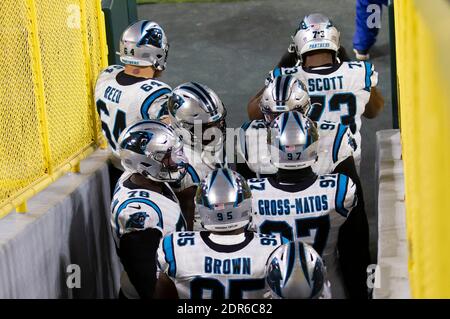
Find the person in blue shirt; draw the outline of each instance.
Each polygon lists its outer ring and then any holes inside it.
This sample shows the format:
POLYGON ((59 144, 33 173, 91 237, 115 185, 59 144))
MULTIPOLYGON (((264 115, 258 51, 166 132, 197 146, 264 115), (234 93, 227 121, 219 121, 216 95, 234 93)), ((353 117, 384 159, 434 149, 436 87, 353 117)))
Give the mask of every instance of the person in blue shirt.
POLYGON ((369 51, 376 41, 380 26, 378 21, 381 21, 382 5, 388 5, 388 0, 356 0, 356 7, 355 30, 353 40, 353 49, 357 59, 360 60, 368 60, 370 57, 369 51))

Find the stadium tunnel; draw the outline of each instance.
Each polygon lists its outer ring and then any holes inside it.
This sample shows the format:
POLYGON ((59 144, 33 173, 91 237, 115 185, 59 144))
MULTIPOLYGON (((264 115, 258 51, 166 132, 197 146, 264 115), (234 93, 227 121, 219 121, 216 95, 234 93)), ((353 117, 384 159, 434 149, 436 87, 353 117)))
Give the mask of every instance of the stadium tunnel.
MULTIPOLYGON (((0 298, 113 298, 118 290, 120 267, 114 250, 109 227, 109 182, 106 162, 107 155, 93 96, 93 90, 97 74, 112 61, 116 48, 110 42, 117 42, 118 30, 136 17, 132 1, 122 2, 119 9, 113 7, 113 1, 104 1, 107 24, 100 0, 60 0, 56 1, 4 0, 0 12, 0 40, 3 46, 0 73, 0 219, 0 298), (81 289, 68 289, 67 276, 77 271, 71 265, 79 265, 83 272, 81 289)), ((398 116, 399 129, 377 132, 377 168, 379 230, 378 267, 374 269, 374 298, 450 298, 450 235, 449 228, 450 194, 450 128, 449 124, 450 64, 446 56, 450 49, 450 7, 449 1, 391 0, 391 30, 396 30, 391 39, 395 46, 391 67, 394 72, 393 107, 394 120, 398 116)))

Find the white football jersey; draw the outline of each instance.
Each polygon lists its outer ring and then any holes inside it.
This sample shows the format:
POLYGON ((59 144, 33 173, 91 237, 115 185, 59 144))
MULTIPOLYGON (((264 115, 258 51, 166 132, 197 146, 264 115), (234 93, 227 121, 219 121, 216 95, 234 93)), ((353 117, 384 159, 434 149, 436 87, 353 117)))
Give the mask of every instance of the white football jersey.
MULTIPOLYGON (((332 172, 338 164, 350 156, 353 156, 354 152, 359 148, 355 139, 347 126, 340 124, 327 121, 317 122, 319 135, 318 148, 318 159, 312 166, 314 172, 319 175, 328 174, 332 172)), ((268 141, 268 126, 264 120, 254 120, 243 124, 239 132, 238 151, 246 163, 250 170, 259 175, 271 175, 277 173, 277 168, 271 163, 268 141)))
POLYGON ((268 234, 279 233, 288 240, 299 239, 313 246, 316 251, 321 255, 327 268, 332 287, 332 296, 339 298, 345 296, 339 269, 339 265, 336 255, 336 250, 339 228, 345 221, 352 209, 357 204, 356 187, 352 180, 343 174, 330 174, 318 176, 314 183, 305 189, 297 191, 295 188, 299 185, 279 184, 273 179, 269 178, 249 180, 249 185, 252 191, 252 209, 253 213, 252 228, 259 232, 268 234))
MULTIPOLYGON (((360 139, 361 117, 369 100, 371 88, 376 86, 378 81, 378 73, 375 71, 372 63, 365 61, 351 61, 324 67, 308 68, 302 68, 301 66, 290 68, 277 68, 272 71, 269 76, 266 83, 275 77, 282 74, 290 74, 301 80, 306 86, 311 99, 312 107, 309 112, 309 117, 316 122, 324 121, 324 120, 343 124, 349 126, 356 139, 357 144, 360 145, 360 139)), ((354 160, 359 164, 359 153, 357 152, 354 160)))
POLYGON ((208 231, 200 232, 178 232, 165 236, 160 245, 158 252, 158 260, 160 269, 167 274, 175 284, 180 299, 250 299, 263 298, 268 288, 265 278, 265 266, 268 258, 275 249, 286 241, 278 235, 264 235, 252 232, 245 232, 238 243, 234 240, 227 244, 227 239, 238 235, 213 235, 208 231), (220 237, 221 243, 212 240, 212 236, 220 237))
POLYGON ((141 187, 133 183, 130 179, 131 173, 125 172, 119 180, 115 189, 111 206, 111 225, 116 246, 120 249, 120 238, 125 234, 137 231, 142 231, 151 228, 159 230, 163 236, 174 231, 181 231, 186 229, 186 223, 182 214, 177 198, 167 183, 163 183, 163 194, 158 193, 141 187))
POLYGON ((97 80, 95 90, 95 97, 97 109, 102 123, 102 130, 109 144, 115 158, 114 165, 118 164, 118 148, 117 144, 120 134, 126 127, 135 122, 144 119, 158 119, 166 113, 166 103, 171 93, 171 88, 166 84, 155 79, 133 78, 123 74, 124 67, 119 65, 111 65, 100 73, 97 80), (126 81, 121 78, 127 77, 126 81))

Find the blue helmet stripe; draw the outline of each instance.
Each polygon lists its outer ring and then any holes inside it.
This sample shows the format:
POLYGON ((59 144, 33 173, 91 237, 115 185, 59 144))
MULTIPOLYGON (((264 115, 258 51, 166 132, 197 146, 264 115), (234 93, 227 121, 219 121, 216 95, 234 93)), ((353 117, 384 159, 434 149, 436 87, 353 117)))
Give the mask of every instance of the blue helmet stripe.
POLYGON ((286 112, 288 113, 283 113, 282 116, 281 121, 282 119, 281 128, 280 134, 284 134, 283 133, 286 127, 288 120, 289 120, 290 112, 286 112))
POLYGON ((301 121, 300 117, 297 112, 294 112, 292 113, 295 120, 299 126, 303 133, 304 131, 305 133, 305 130, 301 121))
POLYGON ((206 106, 208 110, 208 111, 212 112, 211 106, 205 96, 194 87, 190 86, 183 86, 179 88, 182 89, 183 89, 189 92, 202 101, 206 106))
POLYGON ((202 86, 197 83, 193 82, 192 83, 193 85, 201 91, 208 100, 210 102, 210 106, 211 106, 213 112, 217 109, 216 105, 211 96, 202 86))
POLYGON ((308 271, 307 267, 307 263, 305 253, 305 248, 302 242, 298 242, 299 253, 300 263, 301 266, 306 280, 307 280, 308 284, 311 285, 308 271))
POLYGON ((211 176, 210 184, 209 184, 208 188, 211 189, 212 185, 213 185, 215 180, 217 176, 218 171, 216 170, 214 170, 211 176))
POLYGON ((279 105, 280 95, 280 90, 281 92, 280 86, 281 88, 281 83, 282 77, 277 77, 276 80, 275 94, 276 104, 279 105))
POLYGON ((231 176, 229 175, 229 171, 226 169, 221 169, 222 173, 229 182, 230 183, 233 188, 234 186, 233 181, 231 176))
POLYGON ((170 94, 171 90, 167 88, 161 88, 148 96, 142 105, 140 110, 141 116, 145 120, 149 119, 148 112, 149 109, 154 101, 159 98, 165 94, 170 94))
POLYGON ((150 22, 148 21, 144 21, 144 22, 141 27, 141 36, 144 36, 142 35, 146 27, 150 22))
POLYGON ((285 77, 283 85, 283 91, 282 100, 284 101, 288 99, 287 94, 287 90, 288 92, 289 85, 292 79, 292 77, 290 76, 286 77, 285 77))
POLYGON ((289 279, 293 269, 295 260, 295 244, 294 242, 290 242, 289 245, 287 252, 288 250, 288 265, 286 275, 286 277, 284 281, 285 285, 287 283, 289 279))

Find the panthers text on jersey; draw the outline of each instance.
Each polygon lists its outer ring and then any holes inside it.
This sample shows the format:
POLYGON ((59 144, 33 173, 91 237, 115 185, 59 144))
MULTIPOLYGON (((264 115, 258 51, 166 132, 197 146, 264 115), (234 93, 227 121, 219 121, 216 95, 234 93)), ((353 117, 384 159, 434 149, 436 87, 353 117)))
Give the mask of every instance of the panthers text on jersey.
MULTIPOLYGON (((366 61, 351 61, 324 67, 306 68, 299 67, 287 68, 277 68, 272 71, 269 76, 266 83, 270 81, 275 77, 282 74, 291 74, 301 80, 306 86, 311 99, 312 106, 308 115, 313 121, 319 122, 325 120, 338 123, 349 126, 356 139, 357 144, 360 145, 360 141, 361 115, 365 112, 365 107, 369 100, 371 88, 376 86, 378 81, 378 74, 371 63, 366 61)), ((355 156, 355 161, 359 163, 359 155, 357 152, 355 156)))
POLYGON ((299 239, 311 245, 322 257, 326 266, 332 286, 332 295, 338 297, 344 297, 342 281, 339 270, 339 265, 336 256, 336 247, 339 229, 357 202, 356 187, 352 180, 343 174, 320 175, 307 189, 298 189, 302 185, 290 184, 278 184, 274 178, 254 179, 249 179, 249 185, 252 191, 252 209, 253 213, 252 228, 259 232, 269 234, 279 233, 288 240, 299 239))
POLYGON ((158 252, 158 260, 160 269, 167 274, 175 284, 180 299, 248 299, 263 298, 267 290, 265 278, 265 266, 268 258, 275 249, 287 241, 278 235, 265 235, 252 232, 246 232, 242 234, 242 239, 239 243, 223 244, 223 240, 238 235, 213 235, 221 238, 221 245, 210 238, 213 234, 207 231, 200 232, 178 232, 165 236, 160 245, 158 252))
POLYGON ((166 104, 171 92, 171 88, 166 84, 157 80, 129 76, 124 73, 124 66, 114 65, 107 68, 101 72, 97 80, 95 90, 95 97, 97 110, 100 115, 102 128, 103 133, 107 139, 115 157, 114 165, 121 167, 118 160, 118 153, 117 142, 121 132, 128 126, 137 121, 144 119, 158 119, 167 113, 166 108, 166 104))
POLYGON ((132 174, 127 172, 122 175, 118 182, 113 196, 111 208, 111 225, 116 246, 120 249, 120 238, 125 234, 137 231, 142 231, 151 228, 159 230, 163 236, 168 233, 175 231, 186 230, 186 224, 179 205, 177 198, 167 183, 163 183, 163 194, 158 193, 141 187, 133 183, 130 179, 132 174))
MULTIPOLYGON (((317 154, 319 159, 314 163, 312 167, 315 173, 319 175, 328 174, 332 172, 338 164, 348 157, 353 155, 359 148, 355 139, 349 128, 341 124, 328 121, 317 122, 318 127, 319 137, 317 154)), ((268 141, 268 126, 264 120, 255 120, 244 123, 239 131, 238 147, 237 148, 239 154, 245 161, 249 169, 258 175, 271 175, 277 173, 277 168, 271 163, 268 141)))

